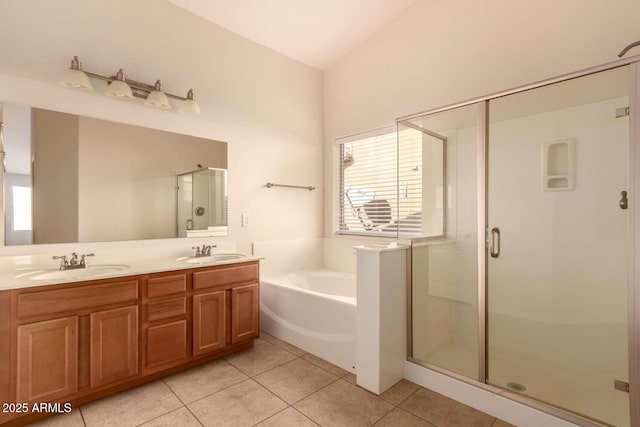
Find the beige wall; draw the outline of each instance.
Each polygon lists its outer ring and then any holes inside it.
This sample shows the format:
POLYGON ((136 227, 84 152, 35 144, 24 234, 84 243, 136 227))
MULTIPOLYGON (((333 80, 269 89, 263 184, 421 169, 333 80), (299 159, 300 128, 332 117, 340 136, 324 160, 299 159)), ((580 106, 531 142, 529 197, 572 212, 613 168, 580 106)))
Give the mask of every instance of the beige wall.
POLYGON ((176 174, 196 169, 198 163, 217 168, 227 168, 227 148, 225 143, 107 121, 81 117, 79 123, 79 186, 78 242, 114 240, 165 238, 176 237, 176 174))
POLYGON ((35 160, 33 167, 33 227, 34 243, 76 242, 78 238, 78 165, 79 120, 77 116, 33 108, 32 113, 32 143, 35 160))
MULTIPOLYGON (((5 41, 0 66, 0 91, 3 99, 44 108, 228 142, 229 192, 229 239, 237 241, 239 251, 251 252, 251 241, 279 238, 318 237, 322 234, 322 80, 321 72, 254 43, 166 2, 150 0, 104 2, 100 0, 61 0, 54 3, 34 0, 3 2, 0 17, 0 40, 5 41), (130 78, 150 82, 161 78, 166 91, 184 95, 192 87, 203 112, 203 116, 193 117, 146 107, 139 100, 124 102, 102 96, 105 84, 93 80, 96 91, 92 93, 70 90, 57 84, 73 55, 79 55, 86 70, 110 75, 122 67, 130 78), (313 185, 318 190, 311 192, 263 187, 269 181, 288 184, 313 185), (241 228, 240 217, 243 212, 251 215, 251 227, 241 228)), ((189 248, 193 242, 185 242, 189 248)))

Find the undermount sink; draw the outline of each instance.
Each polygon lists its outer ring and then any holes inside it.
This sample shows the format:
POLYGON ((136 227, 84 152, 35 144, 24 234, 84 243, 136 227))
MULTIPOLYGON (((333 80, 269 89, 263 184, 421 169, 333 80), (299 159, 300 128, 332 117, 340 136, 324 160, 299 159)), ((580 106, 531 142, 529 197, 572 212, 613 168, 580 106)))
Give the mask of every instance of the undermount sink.
POLYGON ((238 253, 222 253, 218 254, 213 254, 209 256, 197 257, 182 257, 177 259, 177 261, 182 261, 191 264, 207 264, 219 262, 230 261, 235 260, 246 257, 246 255, 238 253))
POLYGON ((64 270, 38 270, 20 274, 15 277, 18 278, 26 278, 30 280, 49 280, 72 279, 87 279, 106 275, 124 270, 129 269, 130 265, 114 264, 107 265, 94 265, 84 268, 64 270))

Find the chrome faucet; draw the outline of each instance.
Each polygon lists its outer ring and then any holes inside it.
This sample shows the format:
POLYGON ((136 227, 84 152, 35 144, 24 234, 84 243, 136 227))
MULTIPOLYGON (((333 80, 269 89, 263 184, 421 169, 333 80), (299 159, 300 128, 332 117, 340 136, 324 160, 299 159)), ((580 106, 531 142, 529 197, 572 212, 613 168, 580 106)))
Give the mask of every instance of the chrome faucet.
POLYGON ((61 259, 59 270, 77 269, 82 268, 87 268, 88 264, 85 257, 95 256, 94 253, 80 255, 80 259, 78 261, 78 253, 73 252, 69 260, 67 260, 67 256, 53 256, 52 259, 56 260, 61 259))
POLYGON ((191 248, 196 250, 195 256, 196 258, 208 256, 211 256, 211 252, 212 248, 216 248, 218 246, 216 245, 207 245, 203 244, 201 248, 196 246, 191 248))

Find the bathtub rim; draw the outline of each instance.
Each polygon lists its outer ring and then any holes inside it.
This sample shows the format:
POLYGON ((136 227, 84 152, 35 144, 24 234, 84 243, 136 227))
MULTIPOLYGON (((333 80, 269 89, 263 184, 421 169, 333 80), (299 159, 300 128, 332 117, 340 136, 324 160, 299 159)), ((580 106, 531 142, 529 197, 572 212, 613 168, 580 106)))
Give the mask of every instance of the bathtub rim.
POLYGON ((282 288, 292 289, 293 291, 300 292, 341 303, 350 305, 357 306, 357 297, 348 297, 318 292, 296 286, 291 280, 291 276, 295 274, 322 273, 339 273, 342 275, 348 275, 353 277, 354 287, 356 286, 356 277, 354 273, 328 269, 315 269, 313 270, 303 270, 295 271, 283 274, 273 275, 266 275, 260 278, 260 283, 275 286, 282 288))

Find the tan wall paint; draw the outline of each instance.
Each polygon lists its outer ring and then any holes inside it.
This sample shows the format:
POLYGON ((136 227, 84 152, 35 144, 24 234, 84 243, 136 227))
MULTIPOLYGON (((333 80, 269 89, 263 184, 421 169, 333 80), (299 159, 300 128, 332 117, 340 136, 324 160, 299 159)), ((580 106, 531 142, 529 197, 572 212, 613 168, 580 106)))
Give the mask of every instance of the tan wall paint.
POLYGON ((217 168, 226 168, 227 156, 225 143, 107 121, 81 117, 79 136, 79 187, 78 241, 83 242, 113 240, 144 239, 176 237, 176 174, 196 169, 198 163, 217 168))
POLYGON ((53 243, 77 241, 78 237, 78 139, 79 125, 77 116, 33 108, 32 113, 32 142, 35 159, 33 175, 33 217, 34 243, 53 243))

